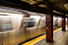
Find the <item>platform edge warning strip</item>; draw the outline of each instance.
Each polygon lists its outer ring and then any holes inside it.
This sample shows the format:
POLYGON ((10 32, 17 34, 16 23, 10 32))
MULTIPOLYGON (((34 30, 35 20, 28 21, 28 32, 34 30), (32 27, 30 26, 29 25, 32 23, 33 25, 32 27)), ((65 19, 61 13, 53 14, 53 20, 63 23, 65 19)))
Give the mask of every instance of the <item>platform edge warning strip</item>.
MULTIPOLYGON (((23 44, 21 45, 33 45, 38 42, 45 38, 46 38, 46 34, 43 35, 38 37, 34 39, 23 44)), ((52 32, 55 33, 58 31, 62 29, 60 28, 57 29, 52 32)))

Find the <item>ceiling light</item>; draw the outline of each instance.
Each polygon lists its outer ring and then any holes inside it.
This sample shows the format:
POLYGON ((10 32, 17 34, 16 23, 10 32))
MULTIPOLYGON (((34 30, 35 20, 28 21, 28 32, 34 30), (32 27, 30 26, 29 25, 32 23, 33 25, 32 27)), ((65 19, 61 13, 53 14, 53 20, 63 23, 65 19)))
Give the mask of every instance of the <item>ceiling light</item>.
POLYGON ((65 6, 64 7, 68 10, 68 3, 67 3, 63 5, 65 6))

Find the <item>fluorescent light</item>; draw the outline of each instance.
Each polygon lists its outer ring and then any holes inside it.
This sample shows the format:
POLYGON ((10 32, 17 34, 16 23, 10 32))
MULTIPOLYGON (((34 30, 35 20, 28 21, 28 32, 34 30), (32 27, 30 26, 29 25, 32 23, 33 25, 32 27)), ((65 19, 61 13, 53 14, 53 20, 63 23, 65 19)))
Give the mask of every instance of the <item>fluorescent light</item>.
POLYGON ((55 10, 53 10, 53 12, 63 15, 64 14, 55 10))
POLYGON ((64 7, 68 10, 68 3, 67 3, 63 5, 65 6, 64 7))

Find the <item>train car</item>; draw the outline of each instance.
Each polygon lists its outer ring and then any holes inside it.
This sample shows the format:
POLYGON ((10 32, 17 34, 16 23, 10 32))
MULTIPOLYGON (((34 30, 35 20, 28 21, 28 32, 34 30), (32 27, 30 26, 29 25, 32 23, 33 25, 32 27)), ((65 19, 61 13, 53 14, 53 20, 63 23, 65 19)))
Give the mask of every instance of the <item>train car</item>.
MULTIPOLYGON (((0 44, 4 43, 6 45, 7 43, 7 45, 11 44, 12 45, 17 44, 21 42, 24 42, 28 40, 38 36, 42 34, 46 33, 46 14, 44 14, 33 12, 22 10, 22 12, 18 12, 18 9, 17 11, 11 10, 13 11, 9 10, 0 9, 1 10, 0 13, 0 42, 1 40, 0 44)), ((55 29, 61 26, 63 25, 61 25, 62 19, 61 17, 53 16, 53 29, 55 29)))

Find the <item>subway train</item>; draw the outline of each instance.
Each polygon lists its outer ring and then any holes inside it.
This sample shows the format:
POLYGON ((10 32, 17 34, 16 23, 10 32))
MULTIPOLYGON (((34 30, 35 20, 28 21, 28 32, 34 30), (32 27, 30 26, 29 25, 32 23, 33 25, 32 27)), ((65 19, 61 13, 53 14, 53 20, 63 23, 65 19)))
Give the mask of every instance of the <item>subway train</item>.
MULTIPOLYGON (((0 45, 3 44, 8 45, 12 44, 10 45, 18 44, 22 42, 24 42, 28 40, 38 36, 42 34, 46 33, 46 14, 43 14, 35 12, 26 11, 24 10, 21 12, 16 11, 12 10, 0 9, 0 45)), ((53 29, 56 29, 62 26, 62 17, 57 16, 53 16, 53 29)))

